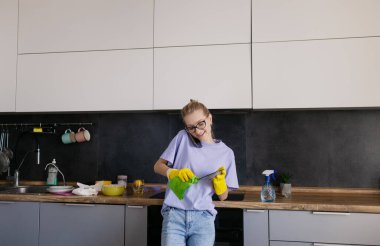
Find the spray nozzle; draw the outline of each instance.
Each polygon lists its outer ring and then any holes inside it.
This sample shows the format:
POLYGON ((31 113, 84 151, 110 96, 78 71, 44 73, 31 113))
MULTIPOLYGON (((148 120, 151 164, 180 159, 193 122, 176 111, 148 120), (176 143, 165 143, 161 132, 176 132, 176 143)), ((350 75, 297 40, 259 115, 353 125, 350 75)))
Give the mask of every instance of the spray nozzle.
POLYGON ((266 176, 266 181, 269 182, 270 180, 270 176, 274 181, 275 179, 275 170, 264 170, 262 174, 266 176))

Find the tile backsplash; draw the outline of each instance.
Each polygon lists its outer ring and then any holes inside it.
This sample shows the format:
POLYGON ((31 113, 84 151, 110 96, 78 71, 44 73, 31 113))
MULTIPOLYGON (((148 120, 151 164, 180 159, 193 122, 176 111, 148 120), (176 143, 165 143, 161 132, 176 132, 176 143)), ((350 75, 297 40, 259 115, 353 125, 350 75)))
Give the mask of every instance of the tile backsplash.
MULTIPOLYGON (((261 185, 264 179, 260 173, 265 169, 274 169, 292 173, 292 185, 298 186, 345 187, 380 188, 380 110, 304 110, 282 111, 224 110, 210 110, 213 114, 215 136, 223 141, 234 150, 239 180, 239 184, 252 185, 261 185)), ((139 112, 74 113, 0 114, 0 123, 92 122, 93 126, 85 127, 91 132, 91 142, 66 144, 61 143, 61 134, 68 128, 77 131, 78 126, 66 127, 60 126, 56 128, 56 134, 36 134, 41 148, 41 165, 36 164, 35 155, 29 155, 20 169, 21 179, 45 180, 47 176, 44 166, 54 158, 67 180, 88 183, 101 179, 110 179, 115 182, 118 174, 128 174, 129 181, 143 177, 147 183, 157 182, 163 183, 167 180, 153 172, 153 165, 178 131, 183 128, 182 122, 178 111, 145 111, 139 112)), ((26 152, 34 148, 35 141, 32 134, 25 134, 20 138, 21 129, 10 128, 10 145, 17 155, 11 162, 12 172, 26 152)), ((5 179, 5 172, 0 178, 5 179)))

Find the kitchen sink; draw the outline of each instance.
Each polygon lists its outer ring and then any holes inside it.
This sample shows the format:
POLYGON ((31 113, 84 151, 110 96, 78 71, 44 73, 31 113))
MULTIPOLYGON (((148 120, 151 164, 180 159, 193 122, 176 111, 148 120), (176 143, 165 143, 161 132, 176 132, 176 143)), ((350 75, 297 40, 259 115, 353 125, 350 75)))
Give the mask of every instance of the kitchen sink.
MULTIPOLYGON (((229 193, 228 198, 227 197, 226 201, 240 201, 244 200, 244 193, 229 193)), ((150 198, 159 199, 164 199, 165 197, 165 192, 160 192, 150 197, 150 198)), ((219 201, 219 199, 217 195, 215 195, 211 198, 215 201, 219 201)))
POLYGON ((46 190, 49 186, 44 185, 40 186, 38 185, 35 185, 31 186, 20 186, 16 187, 12 186, 0 187, 0 194, 30 194, 47 193, 47 190, 46 190))

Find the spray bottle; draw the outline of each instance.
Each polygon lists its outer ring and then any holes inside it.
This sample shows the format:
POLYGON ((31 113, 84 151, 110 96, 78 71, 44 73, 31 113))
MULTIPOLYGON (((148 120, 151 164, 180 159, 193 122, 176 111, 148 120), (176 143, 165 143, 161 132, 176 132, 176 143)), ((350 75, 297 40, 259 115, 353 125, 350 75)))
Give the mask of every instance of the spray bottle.
POLYGON ((273 176, 274 172, 274 170, 266 170, 261 174, 265 175, 265 182, 263 186, 262 185, 261 196, 261 201, 264 202, 271 202, 275 201, 276 197, 275 190, 271 182, 271 176, 273 176))
POLYGON ((58 183, 57 174, 58 170, 56 166, 56 161, 54 158, 53 161, 45 166, 45 171, 47 167, 50 166, 48 170, 47 185, 57 185, 58 183))

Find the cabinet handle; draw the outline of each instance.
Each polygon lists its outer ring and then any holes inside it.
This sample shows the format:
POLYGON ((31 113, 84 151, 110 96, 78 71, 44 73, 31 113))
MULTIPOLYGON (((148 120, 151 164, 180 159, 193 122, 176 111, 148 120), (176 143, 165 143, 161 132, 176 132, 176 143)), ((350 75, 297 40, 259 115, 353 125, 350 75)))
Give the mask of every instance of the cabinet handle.
POLYGON ((349 216, 350 214, 351 213, 337 212, 317 212, 313 211, 312 213, 316 215, 338 215, 349 216))
POLYGON ((68 203, 63 204, 66 206, 74 206, 89 207, 95 207, 95 205, 93 204, 82 204, 68 203))
POLYGON ((246 209, 246 212, 259 213, 263 213, 267 211, 265 210, 258 210, 250 209, 246 209))
POLYGON ((352 245, 340 244, 333 244, 319 243, 313 243, 313 246, 350 246, 352 245))
POLYGON ((131 208, 136 208, 141 209, 145 207, 143 206, 137 206, 129 205, 126 207, 131 208))
POLYGON ((14 204, 15 202, 1 201, 0 200, 0 204, 14 204))

